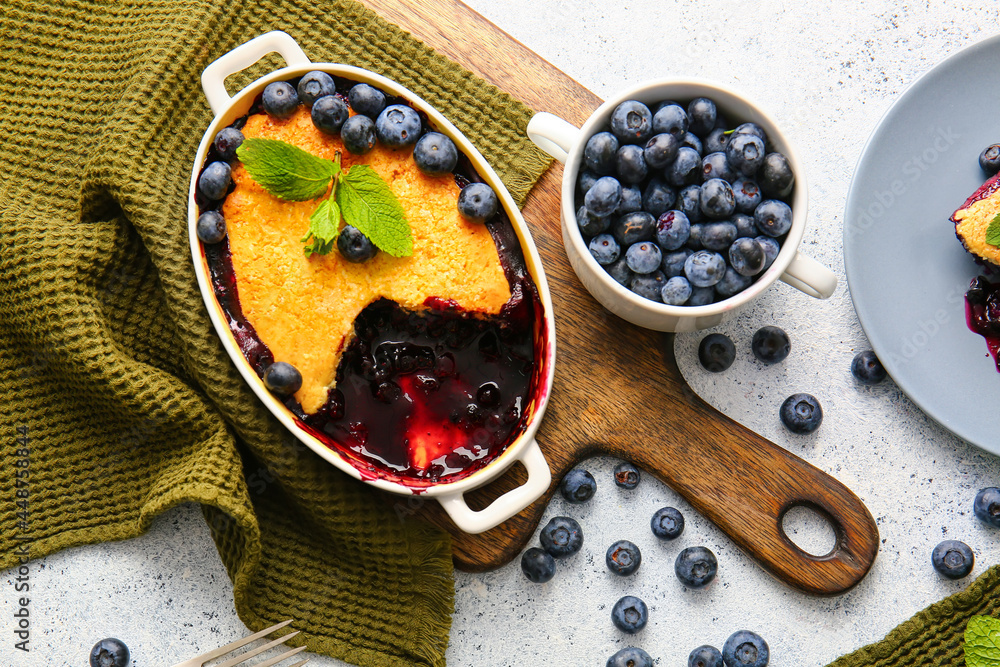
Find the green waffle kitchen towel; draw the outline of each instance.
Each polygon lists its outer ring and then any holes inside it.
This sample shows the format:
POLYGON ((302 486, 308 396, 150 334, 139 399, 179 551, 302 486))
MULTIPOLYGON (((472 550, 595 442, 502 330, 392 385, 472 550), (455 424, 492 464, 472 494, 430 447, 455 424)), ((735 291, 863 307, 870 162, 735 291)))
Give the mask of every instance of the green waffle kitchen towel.
MULTIPOLYGON (((378 492, 335 469, 296 441, 262 406, 238 374, 213 331, 196 283, 187 243, 186 198, 195 151, 212 117, 200 87, 200 74, 213 60, 251 38, 276 28, 290 33, 314 61, 342 62, 380 72, 408 87, 443 111, 483 151, 520 203, 548 162, 523 136, 531 111, 353 1, 39 0, 4 0, 0 16, 0 442, 0 568, 15 566, 26 549, 32 559, 75 545, 129 538, 143 533, 157 514, 182 502, 200 502, 233 585, 239 616, 254 630, 291 617, 310 649, 360 665, 443 665, 453 603, 452 568, 448 535, 396 513, 378 492)), ((283 63, 276 55, 229 80, 231 93, 283 63)))

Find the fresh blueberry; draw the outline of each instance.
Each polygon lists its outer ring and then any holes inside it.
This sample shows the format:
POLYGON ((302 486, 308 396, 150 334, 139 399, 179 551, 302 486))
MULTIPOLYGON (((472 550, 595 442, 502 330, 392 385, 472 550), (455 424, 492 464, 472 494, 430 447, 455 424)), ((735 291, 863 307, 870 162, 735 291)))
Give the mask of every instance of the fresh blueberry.
POLYGON ((528 549, 522 554, 521 563, 521 569, 525 576, 533 583, 545 583, 552 579, 555 573, 555 561, 552 555, 540 548, 534 547, 528 549))
POLYGON ((974 566, 974 555, 969 545, 957 540, 945 540, 938 544, 932 551, 932 565, 941 574, 950 579, 958 579, 966 577, 972 570, 974 566))
POLYGON ((582 170, 579 175, 577 183, 581 196, 585 196, 586 194, 593 186, 601 176, 588 170, 582 170))
POLYGON ((815 397, 806 393, 798 393, 790 396, 781 404, 779 415, 782 422, 791 432, 798 434, 807 434, 816 430, 821 424, 823 415, 821 406, 815 397))
POLYGON ((296 367, 289 363, 285 362, 274 362, 266 368, 263 374, 263 380, 265 385, 268 390, 276 394, 287 396, 292 395, 301 388, 302 382, 302 378, 301 374, 296 367))
POLYGON ((611 616, 613 624, 620 630, 628 634, 634 634, 640 631, 648 622, 648 610, 646 604, 640 599, 634 596, 624 596, 616 602, 612 609, 611 616))
POLYGON ((737 230, 735 224, 729 221, 719 221, 713 222, 701 223, 699 240, 703 248, 719 252, 725 252, 736 239, 737 230))
POLYGON ((660 266, 662 258, 662 253, 659 247, 651 241, 642 241, 629 246, 626 252, 626 257, 629 268, 636 274, 647 274, 657 270, 660 266))
POLYGON ((348 261, 354 263, 363 263, 374 257, 377 252, 377 248, 366 235, 356 228, 350 225, 345 225, 337 237, 337 245, 339 253, 348 261))
POLYGON ((295 89, 287 82, 280 81, 272 83, 265 87, 262 96, 262 104, 265 111, 270 115, 279 118, 287 118, 293 114, 299 102, 298 96, 295 89))
POLYGON ((324 133, 335 135, 340 133, 342 127, 350 114, 347 104, 340 97, 333 95, 327 95, 316 100, 312 105, 311 116, 313 124, 324 133))
POLYGON ((608 274, 620 284, 626 287, 628 287, 632 280, 634 275, 628 267, 627 261, 625 257, 620 257, 619 259, 604 267, 608 274))
POLYGON ((725 219, 732 215, 735 209, 735 196, 730 183, 720 178, 711 178, 701 186, 700 205, 702 212, 707 218, 718 220, 725 219))
POLYGON ((697 306, 708 305, 714 302, 716 293, 713 285, 709 287, 693 287, 692 294, 687 303, 688 306, 697 306))
POLYGON ((621 216, 627 213, 643 210, 643 191, 636 185, 624 185, 622 188, 621 200, 613 215, 617 216, 621 216))
POLYGON ((376 133, 379 140, 386 146, 390 148, 399 148, 415 144, 420 137, 422 126, 420 117, 414 109, 405 105, 392 105, 385 108, 378 116, 376 120, 376 133))
POLYGON ((655 271, 648 274, 635 275, 630 283, 629 287, 634 293, 656 302, 662 301, 662 290, 668 280, 661 271, 655 271))
POLYGON ((704 180, 715 179, 722 179, 731 183, 737 180, 737 174, 732 170, 724 153, 720 152, 713 152, 706 155, 702 160, 702 176, 704 180))
POLYGON ((714 287, 717 294, 724 299, 732 296, 744 290, 753 282, 752 278, 744 276, 739 273, 731 266, 727 266, 724 277, 714 287))
POLYGON ((115 638, 106 638, 98 642, 92 647, 89 658, 90 667, 129 667, 131 660, 129 649, 123 642, 115 638))
POLYGON ((1000 528, 1000 488, 994 487, 988 487, 981 490, 976 494, 973 507, 975 516, 981 521, 991 526, 1000 528))
POLYGON ((683 515, 676 509, 672 507, 662 507, 653 514, 651 521, 651 529, 653 533, 657 538, 665 540, 673 540, 680 536, 683 532, 685 523, 683 515))
POLYGON ((865 385, 874 385, 879 383, 884 380, 887 374, 885 369, 873 350, 865 350, 858 353, 854 358, 851 365, 852 374, 861 383, 865 385))
POLYGON ((752 214, 758 205, 761 203, 762 197, 761 191, 757 183, 744 177, 733 182, 732 186, 735 197, 736 211, 745 214, 752 214))
POLYGON ((612 134, 623 144, 645 144, 653 134, 652 127, 653 115, 647 106, 635 100, 628 100, 618 105, 613 112, 610 125, 612 134))
POLYGON ((702 218, 700 206, 700 195, 701 189, 699 185, 690 185, 679 192, 677 204, 677 208, 685 214, 691 223, 699 222, 702 218))
POLYGON ((351 153, 357 155, 365 154, 372 150, 376 142, 376 131, 374 121, 366 115, 356 114, 347 119, 341 127, 341 138, 346 149, 351 153))
POLYGON ((680 248, 678 250, 664 253, 661 268, 667 278, 682 276, 684 267, 686 260, 694 251, 688 248, 680 248))
POLYGON ((756 275, 762 271, 766 260, 765 250, 754 238, 744 237, 735 240, 729 248, 729 258, 732 268, 741 275, 749 277, 756 275))
POLYGON ((669 104, 662 107, 653 115, 652 124, 652 129, 655 134, 666 133, 674 136, 679 142, 688 131, 689 121, 687 114, 683 108, 676 104, 669 104))
POLYGON ((620 576, 627 576, 633 574, 639 567, 641 563, 641 553, 638 547, 633 543, 627 540, 621 540, 611 545, 606 552, 606 563, 608 568, 611 572, 620 576))
POLYGON ((759 184, 764 194, 769 197, 776 198, 787 197, 792 191, 794 184, 794 175, 785 156, 780 153, 772 152, 765 156, 759 177, 759 184))
POLYGON ((383 92, 365 83, 357 83, 348 91, 348 100, 351 107, 356 113, 367 116, 373 120, 377 119, 386 106, 386 97, 383 92))
POLYGON ((653 667, 653 660, 649 654, 640 648, 632 647, 627 647, 620 650, 610 657, 606 663, 606 667, 653 667))
POLYGON ((468 183, 460 192, 457 203, 458 209, 462 216, 472 221, 483 222, 491 218, 497 213, 499 206, 497 195, 490 186, 484 183, 468 183))
POLYGON ((621 254, 619 244, 611 234, 603 233, 594 237, 589 243, 588 247, 590 252, 598 263, 605 266, 611 264, 617 260, 621 254))
POLYGON ((581 206, 577 212, 577 223, 582 234, 586 237, 592 237, 607 231, 611 224, 612 219, 611 216, 597 216, 590 212, 585 206, 581 206))
POLYGON ((721 254, 704 250, 699 250, 691 255, 686 261, 684 269, 685 277, 689 280, 693 287, 712 287, 721 280, 725 274, 726 264, 721 254))
POLYGON ((704 645, 695 649, 689 654, 688 661, 688 667, 724 667, 723 657, 721 652, 715 647, 708 645, 704 645))
POLYGON ((584 205, 593 213, 600 216, 611 215, 620 204, 622 188, 618 180, 610 176, 605 176, 598 179, 588 190, 584 196, 584 205))
POLYGON ((589 170, 601 175, 609 175, 615 172, 617 161, 617 153, 620 147, 618 139, 610 132, 598 132, 587 140, 584 151, 584 163, 589 170))
POLYGON ((695 150, 700 156, 703 155, 703 148, 701 140, 696 135, 691 132, 686 132, 680 142, 682 147, 685 146, 695 150))
POLYGON ((638 211, 623 215, 612 223, 612 233, 617 241, 624 247, 643 241, 653 240, 657 224, 656 219, 651 215, 643 211, 638 211))
POLYGON ((782 201, 769 199, 762 202, 757 207, 754 213, 755 222, 761 233, 777 238, 788 232, 792 223, 792 216, 790 207, 782 201))
POLYGON ((429 132, 420 137, 414 147, 413 158, 418 168, 425 173, 432 175, 441 175, 452 172, 458 164, 458 151, 452 140, 445 135, 435 132, 429 132))
POLYGON ((671 209, 674 205, 677 198, 677 194, 675 190, 657 177, 653 177, 649 181, 642 195, 642 209, 650 214, 655 218, 659 218, 663 213, 671 209))
POLYGON ((730 136, 726 149, 726 155, 731 167, 737 172, 746 176, 753 176, 760 168, 763 163, 765 154, 763 141, 755 135, 747 133, 734 134, 730 136))
POLYGON ((689 131, 701 137, 708 135, 715 126, 717 118, 717 109, 715 104, 712 100, 702 97, 698 97, 690 102, 687 109, 687 115, 689 119, 689 131))
POLYGON ((198 184, 198 188, 202 195, 208 199, 213 200, 218 200, 222 199, 226 196, 231 180, 231 169, 228 163, 221 161, 215 161, 207 165, 199 177, 198 184))
POLYGON ((242 143, 244 139, 244 135, 237 128, 227 127, 218 132, 213 142, 214 147, 222 161, 230 162, 236 158, 236 151, 242 143))
POLYGON ((297 89, 298 97, 306 107, 311 107, 317 99, 328 95, 332 95, 336 94, 336 87, 333 79, 329 74, 319 71, 314 71, 308 73, 301 78, 298 84, 297 89))
POLYGON ((644 150, 644 156, 647 166, 652 169, 663 169, 670 165, 676 157, 680 145, 677 137, 668 133, 663 133, 652 136, 646 144, 644 150))
POLYGON ((730 220, 737 227, 737 238, 748 237, 756 237, 759 233, 755 221, 752 216, 741 213, 735 213, 730 220))
POLYGON ((616 170, 619 178, 623 183, 630 184, 637 184, 643 181, 649 172, 644 158, 643 149, 636 145, 632 144, 627 144, 620 147, 616 156, 616 170))
POLYGON ((738 126, 732 131, 731 135, 740 134, 750 134, 759 138, 762 142, 766 144, 768 140, 764 129, 759 125, 753 122, 745 122, 738 126))
POLYGON ((632 463, 622 462, 615 467, 613 474, 616 485, 627 490, 631 490, 636 488, 640 481, 640 472, 632 463))
POLYGON ((679 275, 668 278, 661 291, 661 300, 668 305, 685 305, 692 294, 692 288, 689 281, 685 278, 679 275))
POLYGON ((723 661, 726 667, 767 667, 769 660, 769 648, 766 642, 760 636, 753 632, 745 630, 734 632, 726 641, 722 653, 723 661))
POLYGON ((563 516, 559 516, 551 518, 540 532, 539 538, 543 549, 554 557, 559 558, 577 553, 583 545, 583 533, 580 525, 574 518, 563 516))
POLYGON ((722 372, 728 369, 735 361, 735 346, 732 340, 724 334, 718 333, 712 333, 705 336, 700 343, 698 353, 700 362, 703 368, 714 373, 722 372))
POLYGON ((196 232, 199 239, 202 243, 209 244, 217 243, 223 240, 226 235, 226 229, 224 217, 219 211, 206 211, 199 216, 196 227, 196 232))
POLYGON ((681 187, 702 182, 701 157, 697 151, 687 146, 680 146, 677 156, 673 163, 665 170, 664 174, 668 182, 675 187, 681 187))
POLYGON ((780 251, 780 245, 773 237, 763 235, 755 237, 755 238, 761 245, 764 250, 766 258, 764 268, 766 270, 773 263, 780 251))
POLYGON ((579 468, 575 468, 566 473, 560 485, 560 491, 564 499, 572 503, 583 503, 590 500, 596 492, 596 480, 590 472, 579 468))
POLYGON ((779 327, 769 325, 760 328, 754 333, 751 343, 751 350, 755 357, 761 362, 768 365, 779 363, 787 357, 790 351, 790 341, 788 335, 779 327))
POLYGON ((705 138, 703 142, 703 148, 707 155, 715 152, 725 152, 725 148, 728 141, 728 136, 725 129, 720 127, 712 130, 705 138))
POLYGON ((682 584, 690 588, 701 588, 707 585, 715 578, 718 567, 717 559, 712 551, 703 546, 687 547, 679 553, 675 561, 675 574, 682 584))
MULTIPOLYGON (((663 250, 672 251, 680 248, 688 241, 691 226, 687 216, 679 210, 669 210, 660 215, 657 221, 655 231, 655 240, 663 250)), ((679 275, 679 273, 672 274, 679 275)))
POLYGON ((1000 171, 1000 144, 992 144, 983 150, 979 157, 979 163, 983 171, 990 176, 994 175, 1000 171))

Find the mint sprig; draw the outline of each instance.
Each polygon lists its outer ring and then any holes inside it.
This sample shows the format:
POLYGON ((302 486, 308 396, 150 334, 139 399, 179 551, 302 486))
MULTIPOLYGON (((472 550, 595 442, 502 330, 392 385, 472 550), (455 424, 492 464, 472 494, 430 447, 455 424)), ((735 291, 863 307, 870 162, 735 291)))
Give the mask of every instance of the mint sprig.
POLYGON ((1000 214, 997 214, 993 219, 987 229, 985 239, 987 244, 992 245, 996 247, 1000 247, 1000 214))
POLYGON ((291 201, 303 201, 320 197, 328 193, 310 216, 310 226, 302 240, 307 258, 314 254, 325 255, 332 251, 339 232, 341 218, 367 236, 376 247, 394 257, 411 256, 413 251, 412 232, 400 203, 385 181, 369 165, 355 165, 345 172, 341 169, 339 152, 335 160, 320 158, 300 148, 279 140, 247 138, 237 150, 237 155, 252 178, 268 192, 278 198, 291 201))
POLYGON ((973 616, 967 623, 964 639, 965 662, 967 667, 1000 667, 1000 619, 987 616, 973 616))

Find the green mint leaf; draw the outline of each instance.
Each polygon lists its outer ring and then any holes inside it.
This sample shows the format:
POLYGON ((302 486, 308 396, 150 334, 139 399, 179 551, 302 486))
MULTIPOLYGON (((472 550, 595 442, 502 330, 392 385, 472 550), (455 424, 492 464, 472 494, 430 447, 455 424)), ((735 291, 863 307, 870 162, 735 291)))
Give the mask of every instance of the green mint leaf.
POLYGON ((271 194, 281 199, 293 201, 302 201, 316 198, 326 193, 331 180, 340 173, 339 163, 317 157, 302 149, 279 140, 246 138, 237 150, 237 156, 244 165, 251 177, 271 194))
POLYGON ((966 667, 1000 667, 1000 619, 987 616, 974 616, 968 621, 964 639, 964 647, 966 667))
POLYGON ((998 214, 993 219, 987 229, 986 234, 986 243, 1000 248, 1000 214, 998 214))
POLYGON ((310 216, 310 226, 307 233, 301 240, 303 242, 310 241, 304 248, 307 258, 313 254, 325 255, 332 251, 334 243, 338 235, 341 214, 338 204, 330 199, 324 199, 310 216))
POLYGON ((368 165, 354 165, 340 178, 335 195, 346 223, 355 227, 369 238, 376 247, 394 257, 410 256, 413 252, 412 234, 401 205, 384 180, 368 165))

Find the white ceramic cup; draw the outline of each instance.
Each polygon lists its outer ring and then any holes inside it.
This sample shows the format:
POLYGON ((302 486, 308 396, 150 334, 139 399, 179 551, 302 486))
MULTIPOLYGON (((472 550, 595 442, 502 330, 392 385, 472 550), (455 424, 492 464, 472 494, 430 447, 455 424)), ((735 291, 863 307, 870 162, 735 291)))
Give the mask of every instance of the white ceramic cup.
POLYGON ((770 117, 745 97, 713 83, 694 79, 664 79, 647 82, 625 90, 600 106, 580 129, 551 113, 537 113, 527 125, 527 135, 540 148, 565 165, 561 193, 561 216, 564 244, 572 267, 588 291, 607 309, 627 321, 652 330, 682 332, 700 330, 718 325, 759 295, 778 279, 816 298, 828 298, 836 288, 837 276, 823 265, 797 251, 804 233, 807 215, 807 188, 800 163, 794 150, 770 117), (650 106, 662 100, 687 101, 699 97, 712 99, 733 126, 749 120, 760 125, 767 134, 771 149, 785 155, 796 178, 791 203, 793 220, 778 256, 764 274, 743 291, 727 299, 704 306, 673 306, 652 301, 636 294, 613 279, 591 254, 577 225, 575 191, 586 141, 609 125, 612 112, 624 100, 637 100, 650 106))

